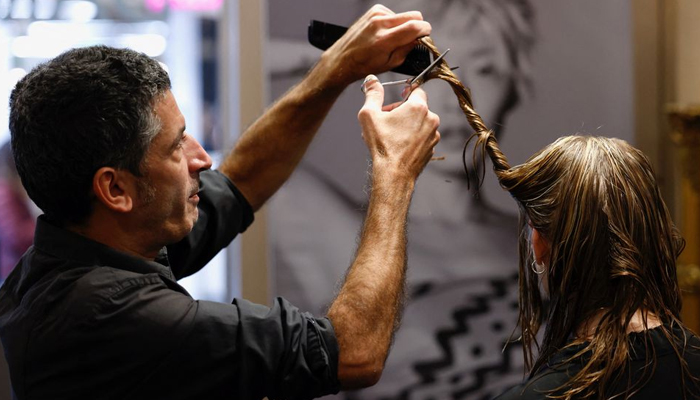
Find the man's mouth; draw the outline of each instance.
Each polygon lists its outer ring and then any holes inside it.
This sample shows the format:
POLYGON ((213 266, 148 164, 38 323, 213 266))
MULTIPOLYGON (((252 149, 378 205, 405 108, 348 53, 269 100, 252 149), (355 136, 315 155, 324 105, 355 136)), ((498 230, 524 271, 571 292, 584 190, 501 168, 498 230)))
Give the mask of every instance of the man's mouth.
POLYGON ((199 192, 203 189, 203 185, 201 181, 198 180, 196 186, 194 186, 191 192, 190 198, 192 198, 196 196, 198 196, 199 192))

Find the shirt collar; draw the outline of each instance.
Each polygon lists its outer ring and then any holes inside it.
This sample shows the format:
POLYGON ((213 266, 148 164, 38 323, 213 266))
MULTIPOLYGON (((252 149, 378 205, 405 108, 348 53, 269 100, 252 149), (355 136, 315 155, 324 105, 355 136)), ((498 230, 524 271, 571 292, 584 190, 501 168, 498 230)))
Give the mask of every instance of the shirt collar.
POLYGON ((142 274, 157 273, 172 280, 173 276, 168 259, 167 251, 164 246, 153 261, 137 257, 120 251, 76 233, 55 225, 43 215, 38 218, 34 240, 35 249, 58 258, 68 260, 87 265, 107 266, 142 274))

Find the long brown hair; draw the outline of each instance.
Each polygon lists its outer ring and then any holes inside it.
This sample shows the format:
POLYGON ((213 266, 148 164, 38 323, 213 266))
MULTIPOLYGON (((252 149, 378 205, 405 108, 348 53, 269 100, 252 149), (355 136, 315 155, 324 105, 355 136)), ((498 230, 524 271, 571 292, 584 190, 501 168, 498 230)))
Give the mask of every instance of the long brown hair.
MULTIPOLYGON (((661 330, 674 348, 684 372, 684 388, 690 375, 681 354, 683 349, 671 332, 676 327, 683 327, 680 320, 681 298, 676 275, 676 260, 685 244, 674 225, 664 203, 649 161, 643 153, 622 140, 602 137, 582 136, 563 137, 536 153, 522 165, 511 167, 501 150, 495 137, 474 109, 470 92, 451 71, 447 62, 443 62, 427 79, 443 79, 451 85, 476 139, 473 162, 483 164, 487 153, 501 186, 512 195, 520 207, 519 269, 520 273, 519 316, 526 365, 531 377, 537 374, 555 354, 567 346, 585 345, 572 359, 586 355, 591 356, 566 385, 549 393, 550 397, 563 399, 611 396, 610 389, 626 371, 630 356, 627 328, 634 314, 641 310, 645 327, 647 315, 653 315, 662 322, 661 330), (550 244, 549 261, 546 266, 548 308, 544 305, 538 276, 530 267, 533 260, 527 226, 533 226, 550 244), (576 330, 585 321, 601 312, 602 316, 592 338, 576 338, 576 330), (547 322, 541 345, 535 338, 545 318, 547 322), (481 158, 477 157, 477 149, 482 149, 481 158)), ((625 397, 631 396, 643 386, 653 373, 655 366, 654 350, 647 352, 647 366, 638 382, 626 382, 625 397)), ((440 52, 427 36, 420 41, 435 54, 440 52)))

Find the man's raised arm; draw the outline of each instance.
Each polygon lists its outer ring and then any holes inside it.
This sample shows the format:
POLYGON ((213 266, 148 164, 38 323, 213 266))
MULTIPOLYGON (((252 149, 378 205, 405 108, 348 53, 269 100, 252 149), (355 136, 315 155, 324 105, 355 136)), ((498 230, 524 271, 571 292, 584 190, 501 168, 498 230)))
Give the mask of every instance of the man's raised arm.
POLYGON ((288 178, 301 159, 314 136, 336 99, 349 84, 369 74, 387 71, 401 64, 414 45, 417 38, 428 35, 431 29, 430 25, 423 20, 419 12, 394 13, 385 7, 378 5, 373 7, 351 26, 346 34, 325 52, 303 81, 289 91, 244 132, 233 150, 226 158, 219 169, 235 183, 255 210, 260 208, 288 178))
POLYGON ((356 257, 346 276, 344 284, 329 310, 328 315, 332 322, 340 348, 338 374, 343 390, 373 385, 379 380, 395 330, 398 326, 403 307, 406 261, 406 220, 416 178, 433 155, 433 149, 439 140, 439 118, 428 109, 425 92, 417 88, 406 102, 388 112, 389 107, 382 110, 384 90, 375 77, 371 77, 365 82, 366 102, 359 114, 364 139, 372 155, 371 195, 356 257))

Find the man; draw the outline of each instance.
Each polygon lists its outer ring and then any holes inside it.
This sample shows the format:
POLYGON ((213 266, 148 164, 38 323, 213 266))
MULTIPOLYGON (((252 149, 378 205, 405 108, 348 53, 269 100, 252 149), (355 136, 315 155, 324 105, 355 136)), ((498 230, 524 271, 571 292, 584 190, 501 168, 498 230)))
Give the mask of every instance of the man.
POLYGON ((209 171, 212 161, 196 140, 186 133, 185 121, 169 88, 168 77, 155 61, 130 51, 99 47, 70 51, 28 73, 11 95, 11 136, 18 170, 29 195, 45 213, 38 221, 34 247, 27 252, 0 292, 0 333, 10 368, 14 394, 19 399, 50 398, 201 398, 212 399, 309 398, 374 384, 379 379, 400 312, 405 268, 405 223, 414 183, 439 140, 437 116, 428 110, 424 91, 416 89, 404 105, 382 108, 384 90, 373 75, 365 80, 366 102, 359 114, 363 136, 373 157, 372 194, 356 257, 326 318, 315 318, 278 298, 271 308, 240 300, 228 305, 194 300, 174 280, 198 270, 252 222, 253 214, 288 179, 332 104, 346 86, 369 73, 385 71, 400 64, 418 37, 430 34, 430 25, 416 12, 397 14, 382 6, 375 6, 357 21, 346 35, 325 53, 303 82, 282 98, 243 134, 235 148, 217 171, 209 171))

